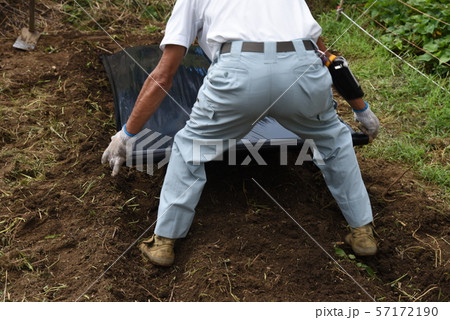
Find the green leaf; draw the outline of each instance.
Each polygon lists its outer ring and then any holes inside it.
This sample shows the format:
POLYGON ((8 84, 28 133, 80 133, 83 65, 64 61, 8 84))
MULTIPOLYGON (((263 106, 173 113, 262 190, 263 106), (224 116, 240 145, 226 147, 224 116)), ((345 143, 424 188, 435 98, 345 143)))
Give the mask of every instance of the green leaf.
POLYGON ((367 265, 366 265, 362 263, 357 263, 357 266, 365 270, 371 277, 375 277, 375 273, 372 268, 367 265))
POLYGON ((434 42, 430 42, 426 44, 425 44, 423 48, 425 48, 423 49, 432 53, 438 50, 439 48, 438 44, 434 42))
POLYGON ((337 254, 338 256, 343 258, 347 257, 347 255, 344 250, 338 247, 333 248, 335 249, 336 256, 337 254))
POLYGON ((430 55, 426 53, 425 54, 418 56, 417 59, 419 61, 429 62, 429 61, 433 60, 433 57, 430 55))
POLYGON ((397 38, 394 42, 395 47, 400 50, 402 50, 403 46, 403 44, 402 40, 398 39, 397 38))
POLYGON ((440 61, 441 60, 440 64, 446 63, 450 61, 450 49, 446 49, 439 57, 440 61))

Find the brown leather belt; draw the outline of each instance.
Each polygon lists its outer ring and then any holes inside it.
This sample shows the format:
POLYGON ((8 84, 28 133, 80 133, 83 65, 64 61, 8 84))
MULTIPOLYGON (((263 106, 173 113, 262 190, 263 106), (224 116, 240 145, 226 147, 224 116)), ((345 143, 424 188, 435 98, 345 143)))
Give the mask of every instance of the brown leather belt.
MULTIPOLYGON (((241 52, 251 52, 264 53, 264 42, 243 42, 242 48, 241 52)), ((288 52, 295 51, 294 45, 291 40, 286 42, 277 42, 277 52, 288 52)), ((222 54, 231 52, 231 42, 227 42, 222 45, 220 53, 222 54)), ((311 40, 303 40, 303 43, 306 50, 315 50, 315 46, 311 40)))

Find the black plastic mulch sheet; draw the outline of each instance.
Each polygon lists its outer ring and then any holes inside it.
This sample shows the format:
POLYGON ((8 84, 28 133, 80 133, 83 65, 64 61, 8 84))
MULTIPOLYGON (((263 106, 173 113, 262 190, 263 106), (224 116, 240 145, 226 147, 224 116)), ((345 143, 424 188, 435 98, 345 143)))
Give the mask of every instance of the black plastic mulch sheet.
MULTIPOLYGON (((192 107, 196 100, 197 94, 209 67, 210 61, 200 48, 193 45, 184 59, 174 78, 172 87, 168 95, 163 101, 160 107, 146 124, 144 128, 150 129, 155 135, 145 143, 135 143, 140 146, 133 151, 133 158, 139 155, 151 153, 154 160, 162 159, 172 144, 174 135, 184 126, 189 117, 192 107)), ((126 123, 131 113, 142 86, 148 75, 156 66, 162 54, 157 45, 128 48, 115 54, 101 57, 112 87, 114 99, 116 125, 118 131, 126 123)), ((304 144, 298 136, 282 127, 275 119, 267 117, 260 120, 244 138, 250 141, 253 145, 261 139, 276 139, 297 140, 297 148, 304 144)), ((349 127, 352 132, 354 146, 368 144, 368 137, 363 133, 355 132, 349 127)), ((280 146, 271 146, 268 140, 259 150, 269 149, 280 150, 280 146)), ((237 142, 236 149, 241 150, 247 149, 242 142, 237 142)))

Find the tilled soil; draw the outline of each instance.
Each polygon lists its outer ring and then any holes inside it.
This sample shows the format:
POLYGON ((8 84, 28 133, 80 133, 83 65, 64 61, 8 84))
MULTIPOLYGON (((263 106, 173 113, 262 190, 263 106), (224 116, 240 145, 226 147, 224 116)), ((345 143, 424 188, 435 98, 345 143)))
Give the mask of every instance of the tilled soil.
MULTIPOLYGON (((98 56, 119 51, 117 45, 101 32, 80 32, 69 27, 48 33, 42 36, 34 52, 21 52, 11 47, 16 37, 5 31, 6 39, 0 43, 0 116, 1 120, 0 159, 0 292, 4 301, 320 301, 370 301, 372 297, 379 301, 447 301, 450 294, 450 258, 448 206, 438 189, 417 178, 409 167, 379 159, 359 159, 362 172, 373 205, 379 252, 375 257, 354 258, 343 240, 348 229, 318 170, 310 163, 300 166, 257 165, 229 167, 219 162, 207 165, 208 181, 200 201, 192 228, 187 238, 176 242, 176 264, 169 268, 157 268, 142 260, 135 240, 151 235, 157 213, 158 199, 165 169, 158 170, 152 177, 131 168, 124 168, 118 177, 110 178, 110 169, 100 164, 101 155, 114 131, 112 92, 98 56), (306 230, 345 270, 341 269, 302 229, 306 230), (255 181, 265 188, 285 210, 276 205, 258 186, 255 181), (345 272, 349 273, 364 290, 359 287, 345 272)), ((119 40, 124 47, 156 43, 162 37, 124 33, 119 40)))

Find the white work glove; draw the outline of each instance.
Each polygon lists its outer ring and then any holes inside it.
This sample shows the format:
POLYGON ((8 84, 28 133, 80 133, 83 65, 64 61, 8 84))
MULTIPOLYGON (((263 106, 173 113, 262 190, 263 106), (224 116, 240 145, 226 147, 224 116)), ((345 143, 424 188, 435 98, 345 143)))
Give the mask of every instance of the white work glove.
POLYGON ((360 123, 359 127, 361 131, 362 131, 369 136, 370 141, 371 143, 373 139, 375 139, 378 133, 379 128, 380 124, 379 120, 375 114, 371 111, 369 106, 366 102, 366 108, 360 111, 354 110, 354 117, 355 121, 360 123))
POLYGON ((128 140, 132 138, 132 136, 127 135, 123 129, 111 137, 111 142, 107 148, 104 152, 100 163, 104 164, 109 163, 110 167, 113 169, 112 176, 116 176, 118 174, 121 167, 126 160, 126 144, 128 140))

